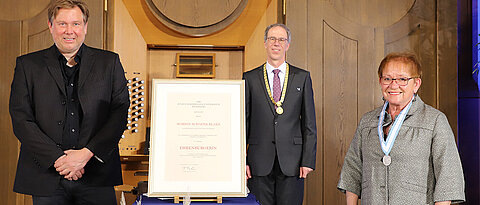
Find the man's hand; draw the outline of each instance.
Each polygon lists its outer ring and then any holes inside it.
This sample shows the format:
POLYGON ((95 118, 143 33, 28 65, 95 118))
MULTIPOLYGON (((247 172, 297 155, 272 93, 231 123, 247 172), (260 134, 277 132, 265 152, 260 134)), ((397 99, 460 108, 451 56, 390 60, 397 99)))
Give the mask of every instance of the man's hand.
POLYGON ((302 178, 306 178, 309 173, 313 171, 313 169, 308 167, 300 167, 300 176, 298 177, 302 178))
POLYGON ((251 174, 250 170, 249 165, 246 165, 246 175, 247 179, 250 179, 251 178, 251 174))
POLYGON ((84 172, 84 168, 83 167, 80 171, 76 172, 72 178, 68 178, 68 180, 76 180, 80 179, 83 175, 85 171, 84 172))
POLYGON ((79 150, 67 150, 63 152, 66 154, 58 158, 55 162, 54 166, 57 172, 65 178, 69 180, 77 180, 83 176, 84 172, 84 167, 93 155, 91 151, 86 148, 79 150))

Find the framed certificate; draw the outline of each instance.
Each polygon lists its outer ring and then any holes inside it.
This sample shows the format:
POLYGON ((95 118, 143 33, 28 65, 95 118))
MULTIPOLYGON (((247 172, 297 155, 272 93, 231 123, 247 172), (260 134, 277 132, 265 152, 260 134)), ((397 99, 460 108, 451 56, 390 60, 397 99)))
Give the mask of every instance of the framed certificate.
POLYGON ((192 80, 167 80, 153 79, 152 86, 150 155, 149 160, 148 197, 186 196, 201 197, 221 196, 226 197, 246 197, 245 160, 246 148, 245 135, 244 81, 192 80))

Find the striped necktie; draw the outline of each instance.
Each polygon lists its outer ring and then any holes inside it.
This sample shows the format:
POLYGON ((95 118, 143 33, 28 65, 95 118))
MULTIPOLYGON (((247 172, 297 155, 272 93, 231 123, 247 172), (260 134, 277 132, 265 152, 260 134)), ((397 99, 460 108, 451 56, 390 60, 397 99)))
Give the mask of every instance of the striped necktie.
POLYGON ((281 94, 281 90, 279 74, 280 70, 278 69, 274 69, 273 71, 274 75, 273 82, 273 97, 276 102, 278 102, 280 99, 281 94))

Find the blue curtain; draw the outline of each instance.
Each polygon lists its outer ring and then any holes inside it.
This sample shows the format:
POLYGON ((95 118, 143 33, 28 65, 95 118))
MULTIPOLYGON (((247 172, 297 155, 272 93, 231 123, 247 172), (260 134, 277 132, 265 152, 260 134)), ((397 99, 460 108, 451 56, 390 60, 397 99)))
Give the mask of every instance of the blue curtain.
POLYGON ((480 80, 479 76, 480 68, 480 35, 479 31, 480 25, 480 19, 479 10, 480 0, 472 0, 472 30, 473 48, 472 57, 473 59, 472 76, 477 85, 477 87, 480 92, 480 80))

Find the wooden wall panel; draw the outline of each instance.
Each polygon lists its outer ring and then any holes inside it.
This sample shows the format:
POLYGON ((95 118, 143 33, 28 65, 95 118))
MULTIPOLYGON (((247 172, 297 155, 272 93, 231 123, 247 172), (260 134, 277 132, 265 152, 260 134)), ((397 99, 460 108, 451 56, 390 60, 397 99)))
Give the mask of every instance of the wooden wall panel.
POLYGON ((323 159, 325 156, 323 143, 325 139, 324 134, 324 117, 324 113, 322 96, 324 96, 324 58, 324 27, 325 23, 322 16, 317 16, 324 11, 310 12, 308 8, 312 7, 321 8, 321 1, 314 1, 302 0, 296 8, 307 9, 307 12, 295 14, 302 23, 298 23, 290 20, 290 16, 294 14, 289 11, 293 9, 288 5, 292 4, 292 6, 297 3, 293 1, 287 1, 287 25, 290 26, 295 40, 287 54, 287 61, 292 62, 295 64, 306 66, 302 68, 309 70, 311 75, 314 94, 317 129, 317 146, 316 169, 312 174, 311 172, 305 181, 305 197, 304 204, 319 203, 323 203, 324 195, 324 187, 319 185, 324 185, 324 166, 323 159), (314 14, 318 20, 310 23, 312 24, 307 23, 314 14))
POLYGON ((458 138, 457 125, 457 78, 457 67, 458 63, 457 56, 457 1, 437 1, 437 26, 436 30, 437 42, 437 74, 438 72, 437 81, 437 99, 438 109, 445 113, 452 128, 454 133, 458 138))
POLYGON ((36 33, 28 36, 28 43, 27 48, 28 52, 32 52, 45 49, 53 45, 54 43, 50 32, 49 29, 46 29, 39 33, 36 33))
POLYGON ((236 80, 240 80, 242 78, 244 67, 245 67, 243 63, 245 59, 244 56, 245 56, 245 52, 242 52, 239 51, 235 52, 229 52, 228 55, 229 55, 228 59, 228 66, 229 74, 224 77, 226 79, 236 80))
MULTIPOLYGON (((47 33, 49 33, 48 24, 48 18, 47 7, 44 7, 41 11, 41 12, 31 18, 27 19, 23 21, 24 29, 23 27, 22 32, 29 36, 31 36, 47 31, 47 33)), ((51 38, 51 34, 50 36, 50 41, 53 45, 53 41, 51 38)))
POLYGON ((2 34, 0 40, 0 65, 1 70, 0 81, 0 130, 2 130, 2 134, 0 136, 0 142, 1 146, 0 151, 0 163, 2 167, 0 170, 0 200, 4 204, 16 204, 16 194, 12 191, 14 179, 16 168, 18 152, 18 141, 14 135, 12 129, 11 121, 8 108, 10 92, 10 87, 13 76, 16 59, 16 56, 20 55, 21 31, 21 21, 0 21, 0 33, 2 34))
MULTIPOLYGON (((382 104, 383 104, 381 92, 378 82, 377 68, 380 61, 377 64, 375 57, 375 28, 373 27, 362 25, 352 23, 350 20, 343 17, 343 13, 339 13, 328 4, 323 4, 323 17, 324 21, 338 32, 348 38, 358 41, 358 49, 357 53, 358 65, 360 72, 358 72, 357 79, 360 82, 357 87, 358 95, 358 102, 357 106, 359 111, 356 119, 359 120, 363 114, 382 104)), ((324 53, 331 52, 330 50, 323 47, 324 53)), ((309 48, 309 56, 311 52, 315 53, 316 51, 309 48)), ((315 7, 309 5, 309 9, 315 10, 315 7)), ((316 18, 313 14, 310 18, 316 18)), ((324 69, 329 69, 328 67, 324 66, 324 69)))
POLYGON ((102 49, 106 48, 105 47, 104 41, 105 39, 105 35, 104 31, 106 30, 106 26, 104 23, 104 0, 84 0, 87 4, 89 8, 90 16, 88 22, 88 26, 87 33, 85 41, 85 44, 94 47, 102 49))
MULTIPOLYGON (((287 53, 288 62, 294 65, 304 69, 309 70, 307 50, 306 49, 310 42, 309 41, 308 23, 307 16, 308 12, 300 12, 298 13, 294 13, 295 17, 291 16, 296 20, 290 23, 290 12, 286 23, 291 31, 292 35, 291 44, 287 53)), ((295 1, 287 1, 287 6, 289 12, 290 9, 295 10, 307 10, 308 6, 308 0, 297 0, 295 1)), ((322 21, 319 21, 313 24, 320 26, 322 21)), ((320 55, 320 53, 317 54, 320 55)))
POLYGON ((407 51, 414 52, 419 58, 423 69, 422 84, 419 91, 419 95, 425 103, 438 108, 437 91, 437 49, 435 21, 436 11, 436 0, 424 0, 422 1, 417 1, 408 14, 394 24, 386 28, 385 29, 385 54, 392 52, 407 51))
POLYGON ((277 0, 272 0, 269 4, 266 10, 259 21, 252 33, 251 33, 249 38, 245 45, 244 60, 244 65, 245 71, 253 69, 262 64, 266 62, 266 54, 264 44, 264 31, 267 26, 272 24, 277 23, 277 11, 278 5, 277 0))
POLYGON ((47 7, 45 7, 39 14, 23 22, 23 27, 22 31, 27 39, 23 45, 22 44, 23 48, 24 54, 44 49, 49 47, 53 45, 53 40, 50 31, 48 27, 48 20, 47 7))
MULTIPOLYGON (((357 110, 358 98, 357 87, 359 86, 357 78, 358 72, 358 41, 346 37, 336 31, 326 23, 324 25, 324 49, 329 52, 324 52, 324 72, 323 77, 324 86, 323 107, 324 131, 325 137, 323 142, 324 152, 324 172, 325 176, 338 176, 341 170, 343 159, 348 148, 356 127, 358 108, 357 110)), ((324 191, 325 195, 324 204, 341 204, 345 203, 339 191, 333 188, 338 184, 338 177, 324 177, 324 191)))
POLYGON ((27 19, 31 18, 36 15, 44 9, 49 4, 51 0, 34 0, 36 1, 28 0, 18 0, 12 1, 6 0, 2 0, 0 3, 0 20, 11 21, 18 21, 27 19))
POLYGON ((350 21, 360 25, 371 26, 387 26, 397 21, 403 17, 411 8, 415 1, 416 0, 398 0, 394 1, 376 0, 358 0, 354 1, 348 0, 332 0, 330 1, 335 10, 350 21))
POLYGON ((334 204, 342 202, 343 198, 338 199, 342 194, 336 189, 336 185, 343 161, 344 155, 352 138, 356 125, 362 114, 374 108, 381 100, 381 96, 376 75, 374 48, 374 31, 372 27, 354 24, 335 9, 328 2, 320 1, 305 1, 305 5, 298 5, 299 1, 292 1, 287 6, 287 25, 291 27, 294 37, 298 31, 302 37, 291 45, 287 55, 288 61, 307 66, 304 68, 311 72, 315 96, 318 140, 317 147, 317 169, 306 179, 306 197, 305 204, 334 204), (348 113, 348 117, 345 115, 339 116, 335 114, 338 110, 341 113, 348 113), (305 7, 307 12, 303 11, 298 13, 294 12, 305 7), (334 108, 335 104, 342 107, 334 108))

